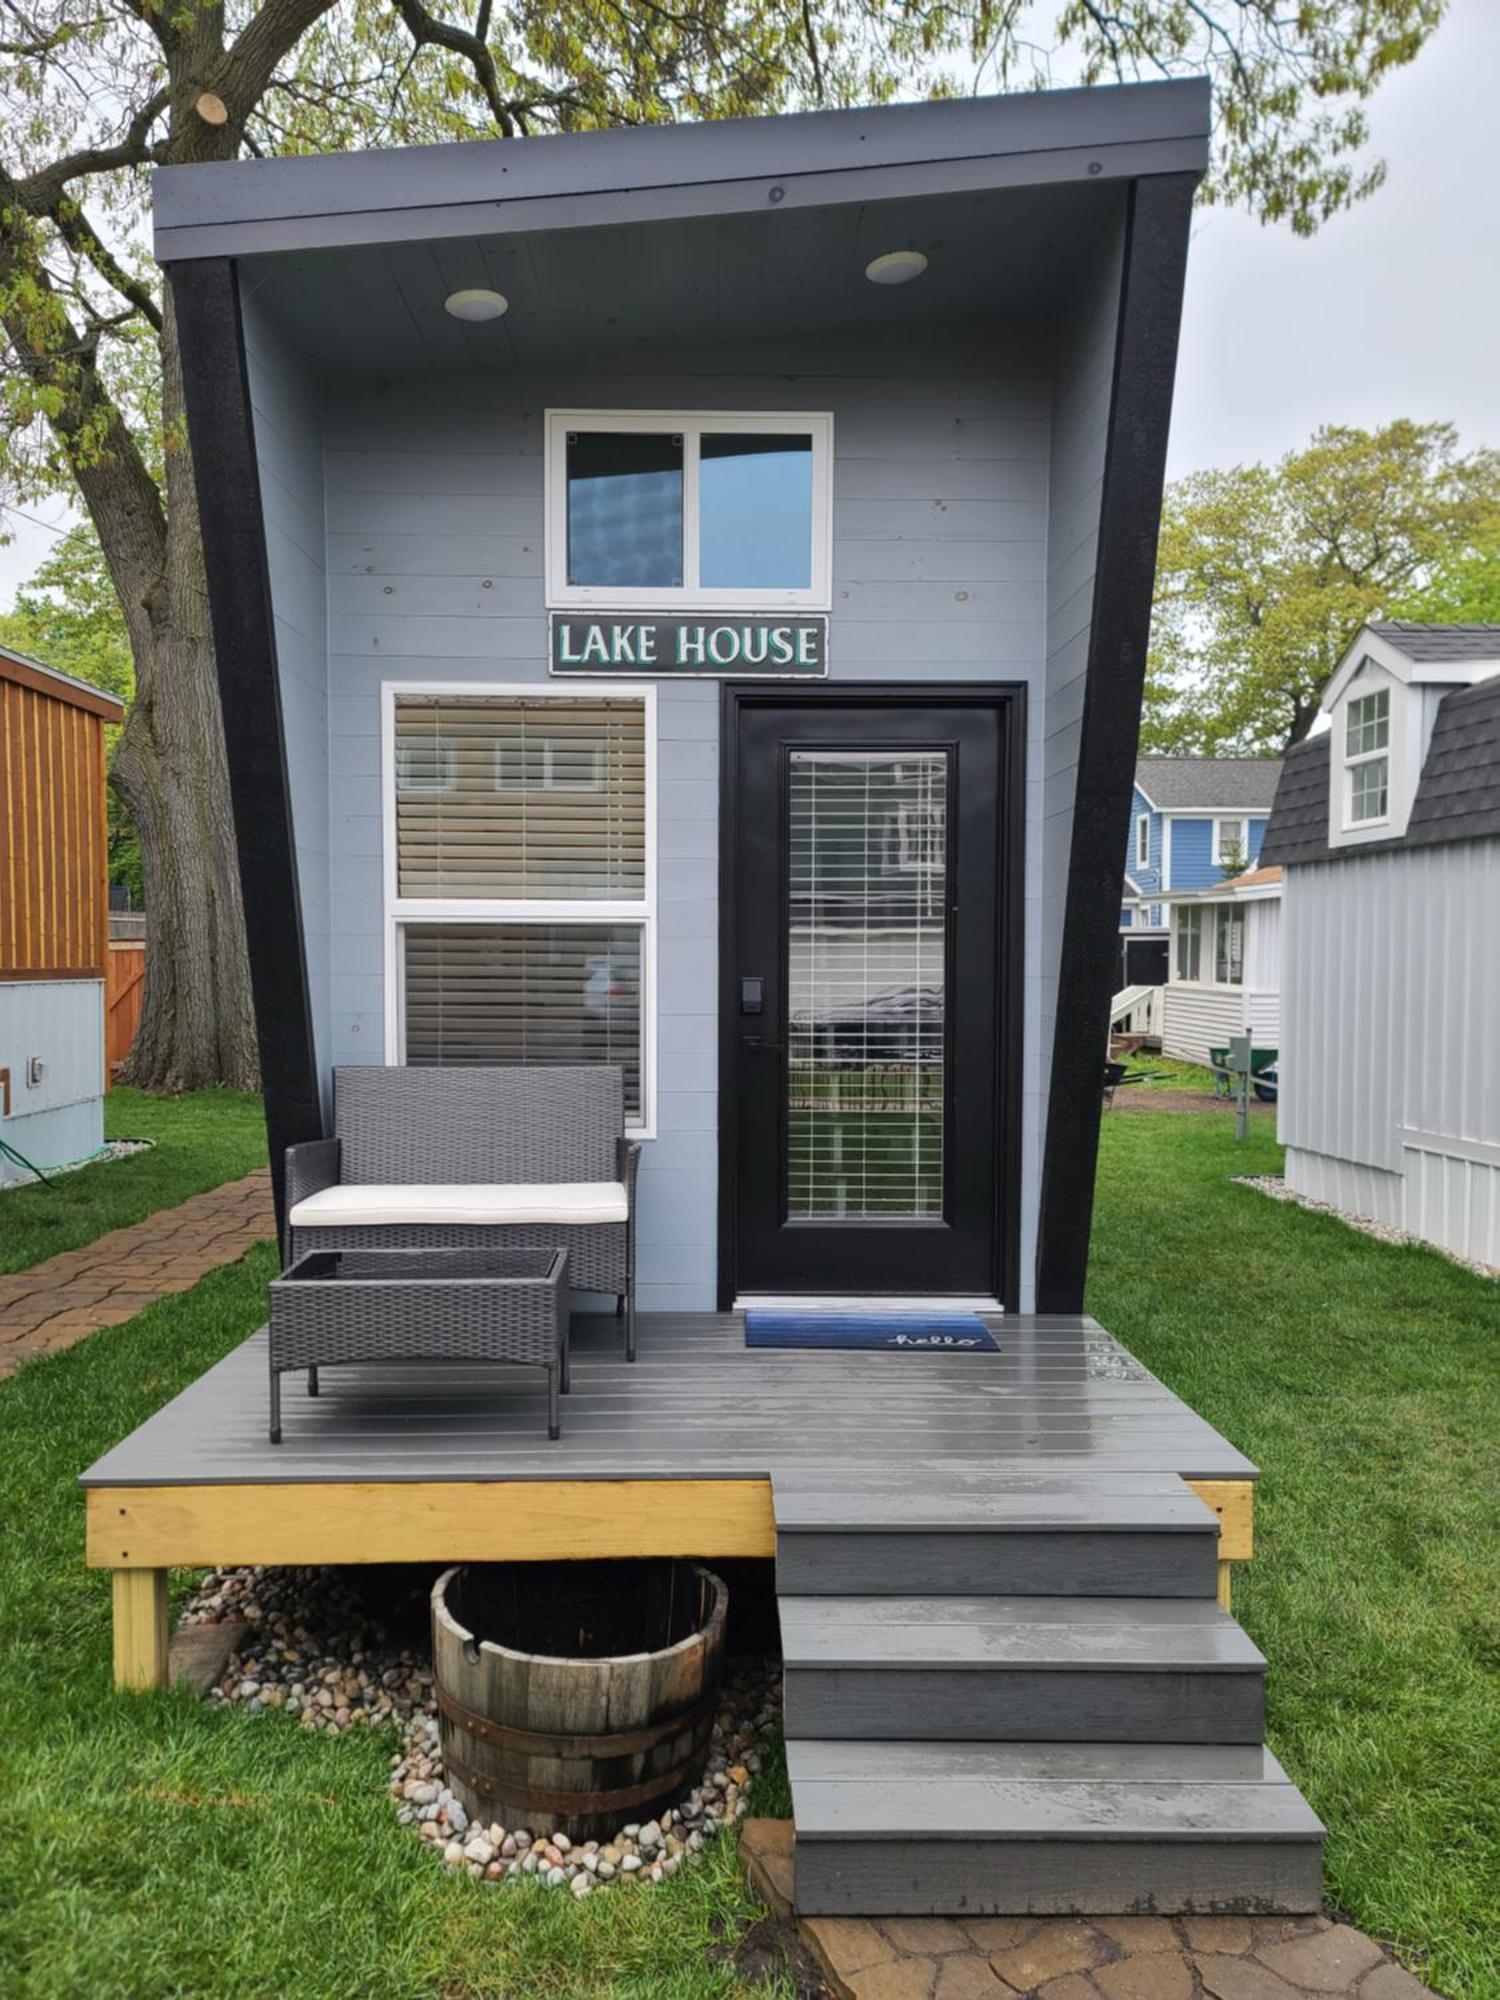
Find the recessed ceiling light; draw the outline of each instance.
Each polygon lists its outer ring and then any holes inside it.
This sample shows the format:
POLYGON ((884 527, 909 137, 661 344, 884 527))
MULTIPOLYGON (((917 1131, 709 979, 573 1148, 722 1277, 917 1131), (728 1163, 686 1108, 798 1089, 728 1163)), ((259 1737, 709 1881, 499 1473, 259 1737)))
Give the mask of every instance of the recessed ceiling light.
POLYGON ((445 299, 445 309, 452 317, 469 322, 483 322, 501 318, 508 311, 508 299, 499 292, 486 289, 464 289, 452 293, 445 299))
POLYGON ((907 283, 923 274, 928 267, 928 257, 923 253, 913 249, 902 249, 877 256, 865 267, 865 276, 873 283, 881 285, 897 285, 907 283))

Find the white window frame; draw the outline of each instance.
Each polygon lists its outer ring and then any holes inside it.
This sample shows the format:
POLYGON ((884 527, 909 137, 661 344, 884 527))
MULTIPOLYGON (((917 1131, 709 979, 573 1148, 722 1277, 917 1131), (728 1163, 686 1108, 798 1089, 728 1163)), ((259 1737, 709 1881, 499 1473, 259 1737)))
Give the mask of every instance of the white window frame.
POLYGON ((1148 868, 1150 864, 1150 814, 1142 813, 1136 817, 1136 852, 1135 857, 1137 870, 1148 868))
POLYGON ((544 469, 547 603, 554 609, 654 610, 664 614, 687 610, 829 610, 831 606, 833 416, 826 412, 623 411, 549 408, 545 417, 544 469), (572 430, 681 433, 683 437, 683 585, 630 588, 572 585, 567 575, 567 433, 572 430), (699 566, 699 441, 704 432, 759 434, 804 432, 812 436, 811 585, 797 589, 705 588, 696 583, 699 566))
POLYGON ((1356 687, 1346 698, 1339 721, 1339 740, 1342 768, 1342 825, 1346 832, 1361 832, 1389 825, 1394 775, 1393 745, 1394 707, 1389 686, 1360 689, 1356 687), (1381 700, 1385 702, 1385 742, 1365 751, 1351 752, 1348 747, 1354 708, 1361 702, 1381 700), (1354 810, 1355 773, 1379 762, 1385 765, 1386 811, 1380 814, 1356 816, 1354 810))
POLYGON ((1211 856, 1212 864, 1217 867, 1225 867, 1223 831, 1227 827, 1235 827, 1238 832, 1238 845, 1247 865, 1249 860, 1250 832, 1250 822, 1247 816, 1214 818, 1212 825, 1211 856))
POLYGON ((1204 905, 1179 905, 1174 907, 1170 942, 1169 984, 1202 984, 1203 916, 1204 905), (1198 963, 1196 977, 1181 972, 1179 964, 1179 947, 1190 935, 1196 939, 1198 963))
POLYGON ((389 1066, 404 1066, 405 1012, 403 930, 408 923, 539 924, 632 923, 641 925, 641 1108, 639 1120, 626 1120, 630 1137, 650 1140, 656 1136, 658 1075, 657 690, 654 684, 580 678, 562 684, 402 681, 381 683, 382 913, 384 964, 384 1062, 389 1066), (645 845, 643 894, 640 899, 402 898, 398 892, 396 832, 395 721, 398 698, 409 696, 531 701, 638 700, 643 703, 645 845))
MULTIPOLYGON (((1213 913, 1210 929, 1212 949, 1210 974, 1210 983, 1227 990, 1242 990, 1245 983, 1245 960, 1247 940, 1247 929, 1244 910, 1231 903, 1218 903, 1207 906, 1213 913), (1219 978, 1219 947, 1221 930, 1227 930, 1231 938, 1237 923, 1239 928, 1240 949, 1239 978, 1219 978)), ((1226 964, 1230 964, 1232 954, 1226 949, 1226 964)))

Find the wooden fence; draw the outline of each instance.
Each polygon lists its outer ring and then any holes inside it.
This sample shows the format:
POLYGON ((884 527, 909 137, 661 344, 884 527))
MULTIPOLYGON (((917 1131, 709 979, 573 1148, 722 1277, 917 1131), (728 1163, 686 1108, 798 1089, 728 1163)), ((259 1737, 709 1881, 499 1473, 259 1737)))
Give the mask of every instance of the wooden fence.
POLYGON ((106 1022, 106 1065, 108 1081, 113 1082, 117 1070, 128 1054, 138 1028, 143 1004, 146 961, 146 948, 143 942, 113 940, 109 944, 105 996, 106 1022))

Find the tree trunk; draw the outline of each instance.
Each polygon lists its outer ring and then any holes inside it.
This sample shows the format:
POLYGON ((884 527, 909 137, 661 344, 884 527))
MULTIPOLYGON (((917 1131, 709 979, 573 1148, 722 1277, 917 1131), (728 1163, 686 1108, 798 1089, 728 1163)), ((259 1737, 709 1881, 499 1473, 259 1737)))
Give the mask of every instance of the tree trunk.
MULTIPOLYGON (((137 670, 137 694, 114 757, 113 782, 138 829, 147 920, 147 968, 141 1025, 124 1069, 124 1080, 151 1090, 183 1090, 222 1084, 244 1089, 258 1088, 258 1066, 230 794, 191 461, 184 444, 167 449, 164 572, 145 589, 141 618, 131 620, 137 670)), ((185 437, 179 356, 169 290, 161 339, 164 426, 169 439, 185 437)))

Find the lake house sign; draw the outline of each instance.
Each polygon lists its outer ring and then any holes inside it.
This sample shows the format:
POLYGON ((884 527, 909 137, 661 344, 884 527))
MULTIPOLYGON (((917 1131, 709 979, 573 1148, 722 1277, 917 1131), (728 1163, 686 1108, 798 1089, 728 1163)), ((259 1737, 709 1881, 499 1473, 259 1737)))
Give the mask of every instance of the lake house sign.
POLYGON ((813 615, 644 616, 555 613, 551 621, 551 672, 556 675, 658 674, 663 675, 802 679, 825 677, 827 670, 827 616, 813 615))

